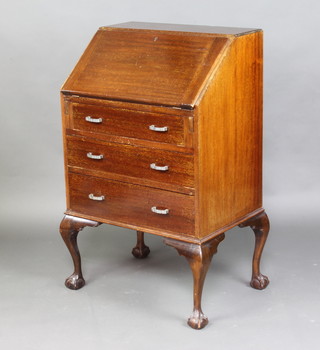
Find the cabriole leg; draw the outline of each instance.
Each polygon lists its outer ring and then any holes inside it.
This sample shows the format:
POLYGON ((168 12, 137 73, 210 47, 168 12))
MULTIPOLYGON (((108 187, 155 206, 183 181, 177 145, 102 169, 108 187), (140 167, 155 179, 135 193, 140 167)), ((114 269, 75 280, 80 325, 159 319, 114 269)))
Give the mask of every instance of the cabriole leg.
POLYGON ((137 242, 136 246, 132 249, 132 253, 135 258, 141 259, 145 258, 149 255, 150 251, 149 247, 145 245, 144 240, 144 232, 140 231, 137 231, 137 242))
POLYGON ((101 223, 72 216, 66 215, 63 219, 60 225, 60 232, 63 239, 71 255, 74 265, 74 270, 73 274, 66 279, 65 284, 69 289, 75 290, 79 289, 85 285, 85 281, 82 274, 81 263, 81 259, 80 254, 77 243, 77 238, 78 234, 84 227, 88 226, 95 227, 101 223))
POLYGON ((266 288, 269 284, 269 280, 267 276, 261 274, 260 269, 260 261, 264 246, 268 236, 270 226, 268 217, 266 213, 263 212, 239 225, 239 227, 245 227, 250 226, 254 232, 255 236, 255 246, 252 264, 252 278, 250 283, 251 287, 261 290, 266 288))
POLYGON ((208 323, 208 318, 203 313, 201 306, 201 300, 204 282, 212 257, 217 251, 218 244, 224 239, 224 234, 222 234, 217 237, 203 244, 196 244, 183 242, 171 239, 165 239, 164 242, 168 245, 173 247, 177 250, 179 254, 185 256, 192 270, 194 283, 194 305, 193 312, 188 321, 189 326, 195 329, 200 329, 205 327, 208 323))

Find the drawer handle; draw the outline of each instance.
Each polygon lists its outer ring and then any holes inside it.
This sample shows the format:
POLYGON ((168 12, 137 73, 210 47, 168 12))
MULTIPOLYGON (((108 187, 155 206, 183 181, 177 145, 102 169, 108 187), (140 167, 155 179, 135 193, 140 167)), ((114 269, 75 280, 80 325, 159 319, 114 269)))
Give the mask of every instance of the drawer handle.
POLYGON ((158 132, 166 132, 168 131, 168 127, 166 126, 162 127, 158 127, 154 125, 150 125, 149 127, 149 131, 150 130, 158 132))
POLYGON ((98 160, 103 159, 103 155, 102 154, 98 155, 95 155, 91 153, 93 152, 88 152, 87 155, 88 158, 92 159, 96 159, 98 160))
POLYGON ((169 170, 169 166, 165 165, 166 166, 157 166, 156 163, 152 163, 151 165, 150 163, 150 168, 158 171, 167 171, 169 170))
POLYGON ((155 206, 154 205, 151 209, 151 211, 157 214, 164 215, 170 214, 169 213, 169 209, 159 209, 155 206))
POLYGON ((102 123, 102 118, 92 118, 91 116, 87 116, 86 115, 85 120, 92 123, 102 123))
POLYGON ((91 193, 88 197, 89 197, 89 199, 97 201, 102 201, 106 198, 102 195, 103 196, 93 196, 95 195, 91 193))

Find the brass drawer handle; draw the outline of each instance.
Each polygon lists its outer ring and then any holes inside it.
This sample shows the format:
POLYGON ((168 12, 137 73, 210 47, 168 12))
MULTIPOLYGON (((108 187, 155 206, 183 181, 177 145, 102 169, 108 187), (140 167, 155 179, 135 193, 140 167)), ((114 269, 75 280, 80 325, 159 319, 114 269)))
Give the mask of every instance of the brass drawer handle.
POLYGON ((87 157, 91 159, 95 159, 98 160, 103 159, 103 155, 102 154, 98 155, 95 155, 91 153, 93 152, 88 152, 87 155, 87 157))
POLYGON ((154 205, 151 209, 151 211, 157 214, 164 215, 170 214, 169 213, 169 209, 159 209, 155 206, 154 205))
POLYGON ((102 201, 106 198, 102 195, 100 196, 95 196, 95 195, 91 193, 88 197, 89 197, 89 199, 97 201, 102 201))
POLYGON ((158 171, 167 171, 169 170, 169 166, 165 165, 166 166, 157 166, 156 163, 152 163, 151 165, 150 163, 150 168, 158 171))
POLYGON ((87 116, 86 115, 85 120, 92 123, 102 123, 102 120, 104 119, 100 118, 92 118, 91 116, 87 116))
POLYGON ((149 127, 149 131, 150 130, 158 132, 166 132, 168 131, 168 127, 166 126, 162 127, 158 127, 154 125, 150 125, 149 127))

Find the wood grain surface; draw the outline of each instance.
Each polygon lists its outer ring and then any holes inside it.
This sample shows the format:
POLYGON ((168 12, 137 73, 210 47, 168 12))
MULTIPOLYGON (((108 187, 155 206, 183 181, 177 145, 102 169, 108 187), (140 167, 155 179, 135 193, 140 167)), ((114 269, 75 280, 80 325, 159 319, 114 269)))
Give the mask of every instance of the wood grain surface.
POLYGON ((116 181, 91 176, 87 176, 69 173, 69 185, 70 211, 77 216, 86 215, 102 219, 98 221, 111 220, 119 225, 129 223, 136 226, 161 229, 163 231, 178 233, 182 235, 194 236, 194 197, 182 194, 116 181), (168 209, 169 213, 166 215, 156 214, 150 210, 154 206, 160 209, 168 209), (106 197, 103 201, 97 201, 89 199, 89 194, 106 197))
POLYGON ((186 191, 194 187, 194 183, 193 156, 182 153, 152 149, 127 145, 97 141, 91 142, 84 138, 74 137, 69 136, 67 139, 67 150, 68 166, 71 171, 80 171, 98 176, 117 179, 116 175, 122 175, 121 180, 126 180, 123 176, 128 177, 126 182, 141 183, 142 178, 146 185, 149 179, 151 185, 158 188, 162 188, 169 184, 171 189, 179 192, 180 187, 186 187, 186 191), (168 166, 168 170, 164 171, 152 169, 151 164, 160 167, 168 166), (88 158, 88 153, 92 153, 93 156, 102 156, 102 159, 96 159, 88 158), (157 180, 158 184, 154 184, 157 180))
POLYGON ((98 134, 107 134, 140 139, 180 145, 184 145, 186 129, 185 128, 184 117, 176 116, 173 110, 171 115, 158 114, 147 112, 137 111, 93 105, 72 104, 72 128, 76 130, 83 130, 98 134), (156 127, 167 127, 168 131, 164 132, 152 131, 149 127, 153 125, 156 127), (84 119, 88 116, 97 119, 101 118, 102 123, 91 123, 84 119))
POLYGON ((192 108, 203 84, 228 42, 228 38, 209 35, 195 35, 191 33, 183 35, 176 32, 156 32, 146 30, 126 31, 114 28, 105 28, 98 31, 72 73, 62 88, 63 92, 86 96, 90 96, 116 100, 188 108, 192 108))
POLYGON ((219 69, 212 78, 211 84, 196 108, 195 113, 195 127, 196 143, 195 159, 197 215, 197 223, 199 230, 199 237, 205 237, 222 227, 262 207, 262 32, 242 36, 233 41, 227 54, 219 69))

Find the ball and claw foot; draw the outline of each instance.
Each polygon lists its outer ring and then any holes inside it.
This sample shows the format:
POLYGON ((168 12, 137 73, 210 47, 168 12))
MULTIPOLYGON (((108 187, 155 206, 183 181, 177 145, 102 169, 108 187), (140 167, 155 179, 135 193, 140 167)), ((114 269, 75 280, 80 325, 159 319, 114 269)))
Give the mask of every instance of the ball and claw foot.
POLYGON ((143 259, 145 258, 149 255, 150 251, 149 247, 147 246, 143 246, 145 247, 134 247, 132 250, 132 254, 135 258, 139 259, 143 259))
POLYGON ((265 289, 268 285, 269 284, 269 280, 267 276, 260 274, 253 277, 250 283, 250 286, 255 289, 261 290, 265 289))
POLYGON ((201 329, 205 327, 208 323, 209 322, 207 317, 201 311, 197 310, 195 310, 188 320, 188 322, 187 322, 190 327, 194 329, 201 329))
POLYGON ((149 247, 145 245, 144 240, 144 232, 140 231, 137 231, 137 242, 136 246, 132 249, 132 254, 135 258, 139 259, 143 259, 147 257, 149 255, 150 251, 149 247))
POLYGON ((80 276, 76 274, 72 274, 71 276, 66 279, 65 284, 66 287, 72 290, 77 290, 81 288, 85 285, 85 280, 80 276))

